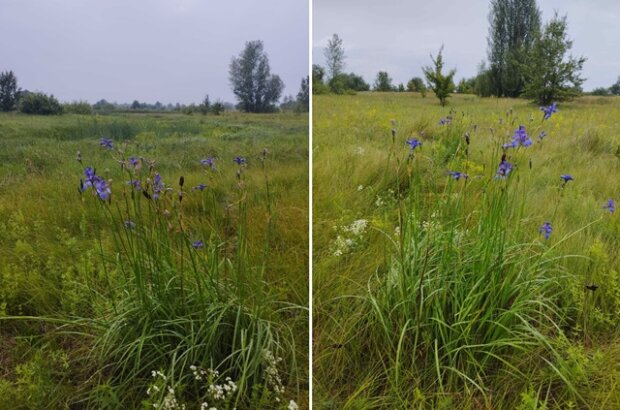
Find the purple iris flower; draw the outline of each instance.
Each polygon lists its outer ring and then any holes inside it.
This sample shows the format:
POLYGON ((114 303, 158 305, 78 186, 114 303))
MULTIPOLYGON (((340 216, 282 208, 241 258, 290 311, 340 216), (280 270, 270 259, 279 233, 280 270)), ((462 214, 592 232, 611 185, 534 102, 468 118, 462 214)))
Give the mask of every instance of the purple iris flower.
POLYGON ((133 187, 136 191, 141 191, 142 189, 141 184, 139 180, 135 180, 131 181, 127 181, 127 185, 129 185, 133 187))
POLYGON ((202 165, 207 166, 208 166, 213 170, 215 170, 215 158, 213 157, 208 157, 204 159, 203 159, 200 161, 202 165))
POLYGON ((165 189, 165 185, 162 181, 160 174, 156 172, 154 177, 153 186, 153 198, 158 200, 160 192, 164 191, 165 189))
POLYGON ((557 112, 557 103, 553 102, 550 106, 546 107, 543 106, 539 108, 544 112, 544 115, 543 120, 545 120, 549 119, 552 115, 553 113, 557 112))
POLYGON ((124 226, 128 229, 134 229, 135 227, 135 223, 133 221, 129 220, 125 220, 124 222, 124 226))
POLYGON ((198 190, 203 191, 206 187, 207 189, 207 185, 201 183, 201 184, 198 185, 193 187, 192 189, 194 190, 198 190))
POLYGON ((447 125, 451 124, 452 120, 452 117, 450 116, 448 116, 444 118, 439 119, 438 125, 447 125))
POLYGON ((232 160, 239 165, 245 164, 246 163, 246 159, 245 158, 240 156, 237 156, 232 160))
POLYGON ((566 185, 569 181, 573 181, 575 179, 569 174, 563 174, 559 177, 563 180, 563 184, 562 186, 566 185))
POLYGON ((129 156, 128 163, 135 169, 139 169, 140 167, 140 161, 137 157, 131 156, 130 158, 129 156))
POLYGON ((109 150, 112 150, 113 148, 113 143, 111 139, 107 138, 102 138, 100 139, 100 143, 99 145, 109 150))
POLYGON ((515 132, 510 143, 504 144, 503 147, 504 149, 512 147, 512 148, 516 148, 521 145, 525 147, 531 146, 533 142, 532 141, 527 133, 524 125, 520 125, 518 129, 515 132))
POLYGON ((199 240, 192 243, 192 247, 195 249, 199 249, 204 247, 204 244, 202 240, 199 240))
POLYGON ((95 182, 94 186, 97 193, 100 199, 105 201, 109 199, 111 194, 111 190, 107 182, 103 178, 99 177, 96 177, 99 179, 95 182))
POLYGON ((615 211, 615 202, 613 199, 609 199, 606 204, 603 208, 609 210, 610 213, 614 213, 615 211))
POLYGON ((496 178, 506 179, 513 167, 513 165, 508 162, 504 160, 502 160, 500 164, 496 173, 496 178))
POLYGON ((541 142, 545 136, 546 138, 546 134, 547 135, 545 131, 543 131, 545 130, 541 131, 538 137, 541 142))
POLYGON ((539 234, 545 233, 544 234, 545 240, 548 240, 551 234, 553 229, 550 222, 548 221, 547 220, 539 229, 539 234))
POLYGON ((410 148, 412 151, 416 149, 417 147, 421 147, 422 146, 422 142, 416 138, 411 138, 406 141, 406 145, 407 143, 410 147, 410 148))
POLYGON ((456 171, 449 171, 449 174, 453 179, 458 180, 462 178, 467 179, 468 177, 468 175, 464 173, 456 171))

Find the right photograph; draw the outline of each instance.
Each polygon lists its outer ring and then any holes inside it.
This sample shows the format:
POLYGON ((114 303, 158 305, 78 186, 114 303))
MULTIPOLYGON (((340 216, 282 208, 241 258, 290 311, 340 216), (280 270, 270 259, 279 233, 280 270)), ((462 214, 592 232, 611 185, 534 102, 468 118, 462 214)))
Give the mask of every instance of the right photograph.
POLYGON ((313 401, 315 409, 620 409, 620 223, 615 203, 620 199, 620 59, 618 52, 620 4, 612 1, 477 0, 472 2, 426 1, 314 0, 312 41, 313 271, 313 401))

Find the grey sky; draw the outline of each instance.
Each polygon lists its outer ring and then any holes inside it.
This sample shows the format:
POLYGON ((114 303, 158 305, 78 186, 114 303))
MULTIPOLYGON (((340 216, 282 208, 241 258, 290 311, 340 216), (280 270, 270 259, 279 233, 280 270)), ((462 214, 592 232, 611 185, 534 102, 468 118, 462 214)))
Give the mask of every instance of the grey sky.
MULTIPOLYGON (((313 63, 324 64, 323 49, 334 32, 342 38, 347 58, 345 70, 362 75, 371 85, 378 71, 383 70, 388 72, 396 84, 405 83, 413 76, 422 76, 421 66, 430 64, 430 53, 436 54, 443 43, 446 68, 457 68, 456 79, 475 75, 479 63, 486 58, 488 23, 489 0, 382 0, 313 0, 313 63)), ((618 53, 620 4, 619 0, 538 0, 543 22, 549 20, 556 9, 561 15, 568 14, 569 36, 574 41, 571 53, 576 56, 586 56, 589 60, 585 63, 583 74, 587 79, 583 87, 587 90, 613 84, 620 73, 620 53, 618 53)))
POLYGON ((297 94, 302 77, 308 75, 308 0, 242 0, 230 1, 200 0, 0 0, 0 71, 14 70, 21 88, 52 93, 63 101, 85 99, 91 102, 104 98, 109 101, 130 102, 135 99, 148 102, 200 102, 207 92, 213 100, 219 98, 233 103, 234 99, 228 80, 228 66, 232 57, 240 53, 246 41, 262 40, 269 56, 272 73, 280 75, 285 84, 284 95, 297 94))

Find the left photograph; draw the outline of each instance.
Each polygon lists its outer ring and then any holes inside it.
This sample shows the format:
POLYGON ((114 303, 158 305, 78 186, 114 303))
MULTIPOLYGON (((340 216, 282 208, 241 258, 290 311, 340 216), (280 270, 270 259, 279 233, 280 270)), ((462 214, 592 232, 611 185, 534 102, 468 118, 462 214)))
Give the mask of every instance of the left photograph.
POLYGON ((309 75, 308 2, 283 0, 216 2, 192 0, 85 1, 61 0, 50 2, 0 0, 0 409, 195 409, 199 410, 308 409, 309 258, 309 75))

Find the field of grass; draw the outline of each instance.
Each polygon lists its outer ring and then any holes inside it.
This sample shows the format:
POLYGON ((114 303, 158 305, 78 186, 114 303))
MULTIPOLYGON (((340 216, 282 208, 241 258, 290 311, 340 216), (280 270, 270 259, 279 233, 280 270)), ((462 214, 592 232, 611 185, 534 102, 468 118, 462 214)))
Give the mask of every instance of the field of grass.
POLYGON ((313 256, 314 400, 316 409, 570 409, 620 409, 620 254, 618 250, 620 219, 608 200, 620 201, 620 99, 586 97, 557 106, 559 111, 544 121, 542 110, 524 100, 479 98, 466 95, 453 96, 447 108, 439 106, 436 99, 411 93, 363 93, 352 96, 318 95, 313 101, 313 256), (503 148, 523 124, 533 144, 503 148), (569 174, 573 179, 566 182, 560 176, 569 174))
POLYGON ((285 409, 293 399, 301 408, 307 408, 308 264, 308 116, 292 114, 254 115, 230 113, 220 116, 190 116, 171 114, 42 117, 0 114, 0 409, 89 408, 285 409), (102 137, 111 140, 111 147, 101 146, 102 137))

